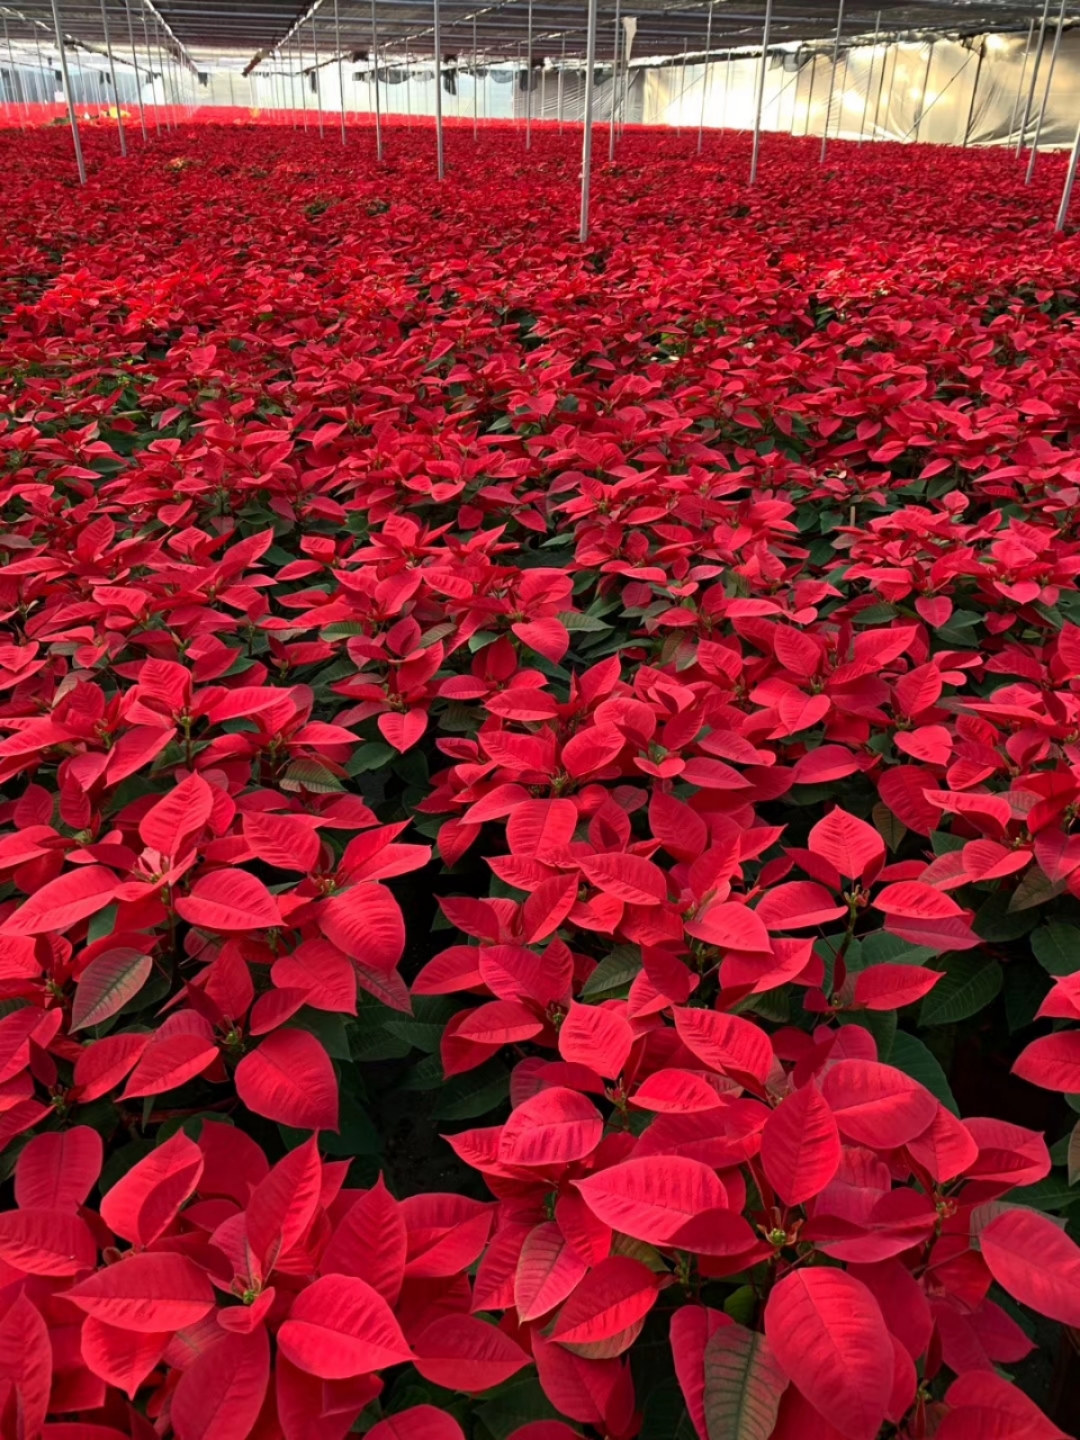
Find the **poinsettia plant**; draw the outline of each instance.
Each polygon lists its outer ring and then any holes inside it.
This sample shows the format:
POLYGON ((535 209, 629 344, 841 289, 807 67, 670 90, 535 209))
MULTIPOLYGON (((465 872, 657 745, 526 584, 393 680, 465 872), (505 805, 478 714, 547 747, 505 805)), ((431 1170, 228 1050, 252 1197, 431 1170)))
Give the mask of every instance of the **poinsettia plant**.
POLYGON ((449 183, 435 185, 424 128, 388 127, 388 165, 356 167, 371 132, 357 122, 345 148, 270 124, 182 127, 116 161, 104 128, 86 134, 90 184, 68 185, 62 132, 0 130, 13 202, 0 221, 0 1309, 0 1434, 20 1440, 324 1440, 352 1432, 386 1440, 969 1440, 1063 1435, 1024 1363, 1038 1339, 1079 1328, 1080 828, 1080 357, 1075 338, 1077 240, 1030 221, 1060 185, 1050 156, 1029 188, 1000 152, 855 147, 823 177, 799 140, 773 136, 759 189, 745 189, 746 140, 713 135, 700 162, 677 137, 628 129, 617 164, 597 175, 593 241, 570 243, 575 135, 540 124, 528 166, 509 128, 448 132, 449 183), (852 184, 881 202, 852 211, 852 184))

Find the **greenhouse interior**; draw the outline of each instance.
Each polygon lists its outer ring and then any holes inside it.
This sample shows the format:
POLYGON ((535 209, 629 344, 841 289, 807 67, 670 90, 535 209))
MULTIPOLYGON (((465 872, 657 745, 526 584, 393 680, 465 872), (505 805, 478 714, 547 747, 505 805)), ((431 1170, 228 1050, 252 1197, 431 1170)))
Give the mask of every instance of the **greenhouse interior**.
POLYGON ((0 0, 0 1440, 1063 1440, 1080 1436, 1080 193, 1080 11, 1055 0, 307 0, 0 0))

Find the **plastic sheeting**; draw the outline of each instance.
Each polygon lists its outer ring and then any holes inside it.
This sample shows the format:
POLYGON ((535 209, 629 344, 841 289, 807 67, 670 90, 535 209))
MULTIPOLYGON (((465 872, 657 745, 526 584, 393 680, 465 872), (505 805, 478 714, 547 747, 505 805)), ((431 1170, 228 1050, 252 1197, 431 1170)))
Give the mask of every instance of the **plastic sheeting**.
MULTIPOLYGON (((580 123, 584 120, 586 71, 567 69, 563 73, 561 112, 559 100, 559 75, 557 71, 545 71, 542 82, 538 77, 530 98, 533 119, 556 120, 562 118, 564 122, 580 123)), ((613 101, 618 122, 641 123, 645 88, 643 71, 630 71, 628 88, 624 94, 624 77, 621 73, 614 85, 609 69, 595 86, 593 97, 593 118, 597 125, 610 122, 613 101)), ((515 92, 515 117, 524 116, 529 102, 528 94, 515 92)))
MULTIPOLYGON (((977 144, 1016 144, 1031 82, 1035 41, 1025 70, 1026 35, 975 37, 965 42, 945 40, 856 47, 842 54, 833 74, 831 53, 821 50, 770 54, 766 74, 761 129, 822 136, 827 122, 829 136, 943 144, 977 144)), ((698 126, 704 97, 706 127, 753 128, 758 56, 711 63, 667 66, 646 72, 643 119, 646 123, 698 126)), ((1080 31, 1066 31, 1063 37, 1052 79, 1040 144, 1049 147, 1071 145, 1080 119, 1080 31)), ((1048 29, 1028 131, 1030 141, 1046 85, 1053 34, 1048 29)))

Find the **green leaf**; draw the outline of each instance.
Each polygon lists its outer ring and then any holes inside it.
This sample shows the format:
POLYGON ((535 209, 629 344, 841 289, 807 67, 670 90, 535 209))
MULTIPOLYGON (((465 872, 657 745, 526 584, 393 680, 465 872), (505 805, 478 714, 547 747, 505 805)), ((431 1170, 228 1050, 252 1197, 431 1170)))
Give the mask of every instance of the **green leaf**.
POLYGON ((560 612, 556 617, 570 633, 579 632, 601 632, 611 630, 613 627, 595 616, 576 612, 560 612))
POLYGON ((338 776, 328 766, 317 760, 308 758, 298 758, 291 763, 280 783, 283 790, 297 793, 304 791, 317 794, 342 792, 345 788, 338 776))
POLYGON ((384 1027, 387 1033, 400 1039, 410 1047, 418 1049, 428 1054, 436 1054, 439 1049, 445 1025, 438 1023, 423 1023, 416 1019, 403 1017, 387 1021, 384 1027))
POLYGON ((936 636, 949 647, 966 649, 972 647, 975 643, 973 631, 981 624, 981 616, 975 612, 955 610, 945 625, 937 627, 936 636))
POLYGON ((1032 1207, 1044 1211, 1054 1212, 1062 1210, 1075 1203, 1080 1198, 1064 1176, 1053 1174, 1031 1185, 1016 1188, 1008 1193, 1008 1202, 1032 1207))
POLYGON ((288 1023, 289 1027, 304 1030, 316 1037, 333 1060, 347 1061, 352 1059, 352 1054, 345 1016, 304 1006, 288 1023))
POLYGON ((528 1376, 511 1380, 494 1392, 476 1412, 478 1418, 487 1428, 494 1440, 505 1440, 515 1430, 532 1421, 546 1419, 560 1419, 559 1414, 545 1395, 537 1378, 528 1376))
POLYGON ((743 1325, 749 1325, 755 1313, 757 1306, 757 1293, 754 1285, 743 1285, 731 1293, 724 1302, 723 1309, 736 1322, 743 1325))
POLYGON ((1080 1178, 1080 1122, 1076 1123, 1068 1139, 1067 1160, 1068 1179, 1070 1186, 1075 1185, 1080 1178))
POLYGON ((485 1115, 508 1100, 510 1085, 510 1075, 498 1060, 493 1059, 474 1071, 454 1077, 440 1089, 433 1112, 439 1120, 469 1120, 485 1115))
POLYGON ((582 998, 591 999, 623 998, 627 989, 642 968, 641 956, 638 947, 630 945, 618 945, 602 959, 582 987, 582 998))
MULTIPOLYGON (((173 1116, 162 1122, 155 1133, 155 1142, 158 1147, 181 1129, 193 1141, 197 1142, 202 1132, 204 1122, 209 1121, 234 1126, 232 1118, 220 1112, 210 1111, 202 1111, 191 1115, 173 1116)), ((302 1132, 302 1138, 306 1138, 308 1132, 302 1132)), ((85 1123, 80 1111, 80 1122, 85 1123)))
POLYGON ((1051 976, 1065 976, 1080 970, 1080 929, 1074 925, 1057 921, 1052 921, 1032 931, 1031 946, 1037 960, 1051 976))
POLYGON ((885 842, 890 852, 895 853, 907 833, 907 829, 903 824, 888 808, 884 803, 878 803, 872 809, 872 822, 885 842))
POLYGON ((438 1054, 430 1054, 423 1057, 411 1066, 406 1076, 397 1083, 401 1090, 427 1091, 439 1089, 444 1083, 441 1059, 438 1054))
MULTIPOLYGON (((773 990, 750 996, 745 1003, 745 1008, 767 1020, 777 1024, 786 1024, 790 1018, 792 990, 791 985, 784 985, 773 990)), ((734 1007, 736 1013, 742 1013, 742 1007, 734 1007)))
POLYGON ((411 1045, 385 1028, 387 1020, 399 1013, 374 1001, 361 1005, 357 1019, 351 1026, 351 1055, 354 1060, 377 1061, 403 1058, 409 1054, 411 1045))
POLYGON ((775 1427, 781 1398, 788 1381, 764 1336, 736 1324, 717 1329, 707 1344, 704 1357, 704 1409, 708 1440, 768 1440, 775 1427))
POLYGON ((1004 971, 998 962, 986 958, 977 952, 966 951, 949 955, 944 962, 944 977, 923 1001, 920 1011, 920 1025, 937 1025, 957 1023, 976 1014, 992 1002, 1002 989, 1004 971))
POLYGON ((697 1432, 687 1410, 685 1401, 677 1381, 668 1379, 648 1392, 643 1409, 642 1426, 638 1440, 698 1440, 697 1432))
POLYGON ((117 916, 118 907, 114 904, 106 907, 91 917, 88 923, 87 944, 91 945, 113 933, 117 916))
MULTIPOLYGON (((338 1133, 322 1132, 318 1140, 323 1153, 341 1158, 378 1155, 382 1147, 381 1137, 359 1100, 344 1084, 340 1096, 340 1128, 338 1133)), ((308 1136, 306 1131, 287 1131, 288 1135, 297 1137, 290 1146, 299 1143, 308 1136)), ((287 1127, 280 1127, 285 1134, 287 1127)))
MULTIPOLYGON (((859 610, 853 618, 853 623, 863 625, 885 625, 896 619, 897 612, 894 606, 884 602, 881 602, 859 610)), ((842 516, 838 517, 839 523, 844 523, 842 516)))
POLYGON ((361 621, 337 621, 326 626, 319 633, 319 639, 326 641, 330 641, 341 638, 345 638, 363 634, 366 626, 361 621))
POLYGON ((393 747, 380 742, 370 742, 359 747, 345 765, 346 773, 351 777, 367 772, 381 769, 390 761, 395 754, 393 747))
MULTIPOLYGON (((990 895, 978 909, 973 922, 973 929, 983 939, 992 943, 1008 943, 1028 933, 1036 925, 1038 916, 1028 913, 1028 905, 1015 903, 1024 884, 1034 872, 1028 871, 1010 900, 1004 893, 990 895)), ((1030 904, 1039 904, 1041 900, 1033 899, 1030 904)))
POLYGON ((491 632, 477 631, 468 640, 467 647, 471 654, 475 654, 498 639, 497 633, 491 632))
POLYGON ((839 1019, 842 1025, 857 1025, 869 1031, 874 1038, 877 1048, 879 1061, 891 1063, 891 1055, 897 1032, 898 1014, 896 1010, 880 1011, 865 1010, 848 1014, 840 1014, 839 1019))
POLYGON ((1052 882, 1038 866, 1032 866, 1025 872, 1010 899, 1007 910, 1011 913, 1023 913, 1037 906, 1045 904, 1062 894, 1066 888, 1066 881, 1052 882))
POLYGON ((1029 963, 1014 963, 1005 968, 1004 995, 1007 1021, 1010 1033, 1015 1033, 1031 1024, 1036 1017, 1037 1012, 1050 987, 1050 981, 1042 969, 1029 963))
MULTIPOLYGON (((98 1183, 102 1194, 106 1193, 136 1164, 152 1152, 156 1147, 152 1140, 135 1140, 115 1151, 106 1160, 98 1183)), ((156 1097, 147 1097, 152 1100, 156 1097)))
POLYGON ((72 1008, 72 1030, 82 1029, 99 1024, 113 1016, 141 990, 150 974, 153 963, 151 956, 130 947, 119 947, 103 953, 90 962, 79 978, 72 1008))
POLYGON ((901 937, 884 930, 880 930, 861 937, 861 956, 864 968, 885 963, 923 965, 939 953, 935 948, 917 945, 901 937))
POLYGON ((944 1071, 937 1059, 922 1041, 904 1031, 899 1031, 895 1037, 889 1063, 923 1085, 948 1109, 955 1115, 959 1116, 959 1108, 953 1095, 944 1071))
POLYGON ((429 772, 426 754, 421 749, 415 748, 402 755, 395 751, 392 766, 394 772, 406 785, 417 786, 426 789, 429 778, 429 772))

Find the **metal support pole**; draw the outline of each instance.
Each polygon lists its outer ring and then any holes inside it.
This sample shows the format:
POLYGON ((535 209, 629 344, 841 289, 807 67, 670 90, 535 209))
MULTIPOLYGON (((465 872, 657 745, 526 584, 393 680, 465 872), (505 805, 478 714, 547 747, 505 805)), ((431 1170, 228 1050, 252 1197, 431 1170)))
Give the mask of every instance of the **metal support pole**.
POLYGON ((110 77, 117 116, 118 132, 121 155, 126 159, 127 153, 126 138, 122 115, 122 111, 116 78, 116 74, 108 24, 106 0, 101 0, 101 10, 103 27, 110 77))
POLYGON ((1061 0, 1054 41, 1044 90, 1033 139, 1031 152, 1024 184, 1030 184, 1034 175, 1040 140, 1047 109, 1054 72, 1060 47, 1066 4, 1066 0, 1061 0))
POLYGON ((594 69, 595 65, 598 0, 588 0, 586 52, 586 64, 583 125, 582 182, 579 239, 583 245, 588 240, 589 223, 593 113, 594 69))
POLYGON ((879 81, 874 113, 874 138, 875 142, 881 138, 879 122, 880 109, 886 71, 888 67, 890 46, 886 43, 882 64, 882 69, 879 81))
POLYGON ((563 127, 564 78, 565 70, 566 42, 564 36, 562 40, 561 53, 561 60, 557 82, 557 117, 560 135, 562 133, 563 127))
POLYGON ((844 0, 839 0, 839 4, 836 31, 832 56, 827 106, 824 121, 822 141, 819 159, 820 163, 824 163, 826 157, 828 134, 835 84, 836 71, 838 63, 844 11, 844 0))
POLYGON ((527 11, 527 46, 525 75, 526 79, 526 140, 525 145, 527 150, 531 149, 532 93, 532 49, 533 27, 533 0, 528 0, 527 11))
POLYGON ((35 46, 38 62, 38 67, 41 72, 44 98, 45 105, 51 104, 49 97, 55 93, 55 87, 51 70, 47 71, 43 60, 40 42, 40 32, 36 25, 34 29, 35 46))
MULTIPOLYGON (((11 62, 12 76, 22 112, 22 124, 26 125, 30 123, 30 105, 28 84, 19 71, 15 61, 13 50, 9 40, 8 45, 11 62)), ((5 17, 5 35, 6 33, 6 15, 5 17)))
POLYGON ((130 0, 124 0, 124 4, 135 79, 137 101, 144 144, 148 139, 148 134, 136 53, 133 26, 130 8, 130 0))
POLYGON ((676 128, 677 135, 681 135, 682 114, 685 95, 687 61, 689 40, 684 37, 684 48, 681 69, 681 79, 676 128))
POLYGON ((165 119, 166 127, 171 130, 175 127, 171 113, 171 105, 167 85, 167 72, 165 59, 161 44, 160 34, 155 25, 155 41, 161 73, 163 106, 165 113, 165 119))
MULTIPOLYGON (((792 102, 792 113, 789 131, 790 136, 794 136, 795 132, 794 128, 798 105, 798 95, 801 78, 801 60, 803 48, 801 41, 797 46, 794 56, 795 73, 794 78, 794 90, 792 102)), ((783 90, 787 89, 786 83, 783 90)), ((778 115, 780 108, 778 104, 778 115)))
POLYGON ((166 123, 169 129, 175 129, 177 122, 172 102, 171 83, 171 75, 159 25, 155 24, 155 33, 162 75, 162 88, 166 123))
POLYGON ((969 144, 975 110, 979 81, 985 58, 986 48, 985 38, 980 45, 970 104, 963 137, 962 148, 967 148, 969 144))
POLYGON ((406 124, 410 129, 412 125, 411 98, 411 68, 407 40, 404 47, 405 90, 406 102, 406 124))
POLYGON ((317 102, 318 118, 318 125, 320 137, 325 139, 323 110, 321 94, 321 79, 319 71, 319 56, 315 15, 314 10, 311 15, 311 21, 314 63, 313 72, 317 102))
POLYGON ((1049 11, 1050 0, 1045 0, 1039 26, 1039 32, 1031 78, 1018 139, 1016 154, 1018 159, 1022 152, 1031 116, 1038 74, 1044 50, 1046 28, 1049 11))
POLYGON ((763 28, 762 51, 757 77, 755 110, 749 183, 752 187, 756 183, 760 146, 761 120, 772 15, 772 0, 766 0, 766 8, 763 28))
MULTIPOLYGON (((38 94, 39 84, 39 76, 35 74, 32 85, 27 76, 20 77, 20 88, 28 122, 31 117, 31 107, 39 104, 38 94)), ((34 31, 36 37, 36 25, 34 31)))
POLYGON ((298 26, 295 38, 298 60, 301 91, 303 118, 303 127, 306 131, 309 127, 308 110, 306 98, 307 88, 304 66, 301 27, 298 26))
POLYGON ((341 49, 338 0, 334 0, 334 10, 335 50, 337 54, 337 64, 339 84, 340 126, 342 145, 346 144, 345 99, 342 54, 341 49))
POLYGON ((144 47, 146 51, 151 88, 151 97, 154 103, 153 115, 156 133, 160 138, 160 122, 156 100, 156 92, 153 68, 153 59, 149 39, 146 11, 142 8, 142 25, 144 37, 144 47))
POLYGON ((697 151, 698 155, 702 153, 704 118, 705 118, 708 87, 708 82, 711 72, 709 60, 709 54, 711 46, 711 36, 713 17, 714 0, 710 0, 707 21, 706 49, 702 87, 702 99, 700 112, 697 151))
POLYGON ((477 18, 474 11, 473 18, 473 86, 474 90, 473 101, 473 132, 474 144, 478 139, 478 111, 479 73, 477 38, 477 18))
POLYGON ((173 109, 174 123, 179 129, 180 117, 180 108, 179 95, 174 58, 166 45, 166 64, 168 68, 171 101, 173 109))
POLYGON ((166 47, 164 63, 165 63, 170 95, 170 105, 172 113, 174 128, 178 128, 179 124, 178 108, 179 108, 175 74, 171 52, 166 47))
POLYGON ((433 0, 433 40, 435 55, 435 107, 436 129, 437 173, 439 181, 443 180, 445 176, 444 145, 442 107, 442 56, 439 0, 433 0))
POLYGON ((810 132, 811 120, 812 102, 816 79, 816 63, 818 56, 817 51, 811 56, 810 77, 810 84, 808 90, 808 97, 805 128, 804 135, 809 136, 810 132))
POLYGON ((1010 132, 1016 129, 1026 73, 1034 30, 1034 19, 1029 20, 1029 28, 1023 56, 1022 65, 1010 123, 1010 132))
POLYGON ((372 39, 371 56, 373 64, 373 73, 375 106, 377 162, 381 163, 383 159, 383 150, 379 88, 378 77, 378 39, 375 0, 371 0, 371 21, 372 39))
POLYGON ((59 0, 51 0, 52 13, 61 71, 63 90, 67 107, 80 183, 86 185, 87 178, 79 134, 77 120, 65 50, 59 10, 59 0))
POLYGON ((1061 232, 1065 228, 1070 201, 1080 158, 1080 124, 1078 126, 1071 153, 1069 165, 1055 224, 1055 230, 1061 232))
POLYGON ((540 90, 539 118, 542 122, 545 116, 546 100, 546 56, 542 58, 540 90))
POLYGON ((178 128, 179 122, 175 101, 175 94, 171 64, 171 58, 165 44, 158 40, 161 45, 163 70, 163 82, 168 103, 172 128, 178 128))
POLYGON ((842 133, 844 101, 849 78, 851 51, 850 47, 844 52, 843 61, 843 73, 840 86, 840 100, 838 116, 837 136, 838 140, 842 133))
POLYGON ((863 101, 859 135, 857 143, 861 145, 864 137, 865 122, 869 101, 869 96, 872 82, 881 22, 881 11, 879 10, 876 16, 875 29, 872 44, 871 60, 866 82, 866 91, 863 101))
POLYGON ((626 21, 623 20, 623 80, 622 87, 623 91, 620 115, 619 132, 619 138, 624 133, 629 102, 629 94, 630 72, 629 62, 630 48, 627 44, 626 29, 626 21))
POLYGON ((12 78, 12 96, 19 101, 19 117, 20 128, 25 130, 27 124, 28 108, 23 96, 22 85, 17 73, 15 58, 8 31, 6 12, 3 17, 3 34, 8 55, 10 68, 9 73, 12 78))
POLYGON ((620 0, 616 0, 614 27, 613 65, 611 80, 611 102, 609 132, 609 163, 614 162, 615 152, 616 99, 618 91, 620 40, 620 0))
POLYGON ((927 110, 926 97, 933 59, 934 46, 935 42, 931 39, 929 46, 926 69, 919 100, 919 112, 914 129, 914 138, 915 144, 919 142, 922 121, 927 110))

